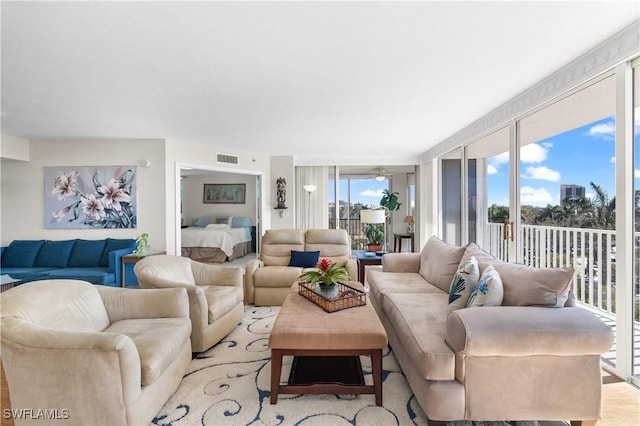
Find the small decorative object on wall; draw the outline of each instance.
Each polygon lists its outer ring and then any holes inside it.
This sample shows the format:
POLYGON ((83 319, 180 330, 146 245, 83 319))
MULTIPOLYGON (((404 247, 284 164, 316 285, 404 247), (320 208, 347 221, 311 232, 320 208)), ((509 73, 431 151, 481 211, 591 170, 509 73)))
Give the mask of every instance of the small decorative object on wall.
POLYGON ((284 177, 280 177, 276 179, 277 191, 277 205, 276 209, 287 209, 286 204, 286 181, 284 177))
POLYGON ((44 167, 44 181, 45 229, 52 229, 121 228, 137 228, 137 198, 135 182, 136 166, 92 166, 90 167, 44 167))
POLYGON ((204 184, 203 201, 204 204, 244 204, 246 195, 246 184, 242 183, 243 184, 204 184))

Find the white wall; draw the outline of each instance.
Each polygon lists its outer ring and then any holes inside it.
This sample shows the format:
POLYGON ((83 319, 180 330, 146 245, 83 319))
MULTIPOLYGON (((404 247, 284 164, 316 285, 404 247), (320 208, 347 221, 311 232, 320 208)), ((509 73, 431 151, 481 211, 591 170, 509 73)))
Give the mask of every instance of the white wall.
POLYGON ((217 172, 209 175, 192 175, 182 179, 182 187, 183 191, 182 206, 184 225, 191 225, 196 217, 203 216, 217 217, 220 216, 242 216, 251 218, 254 225, 256 221, 256 176, 252 175, 221 173, 217 172), (246 187, 245 204, 207 204, 203 203, 203 190, 204 184, 213 184, 229 184, 244 183, 246 187))
POLYGON ((29 161, 29 140, 8 135, 2 134, 0 138, 0 157, 3 159, 11 159, 25 161, 29 161))
POLYGON ((144 231, 150 234, 149 243, 154 248, 165 249, 165 236, 166 208, 164 141, 160 140, 149 140, 35 141, 31 140, 30 145, 30 161, 2 160, 1 180, 2 198, 0 226, 1 231, 0 242, 3 246, 15 239, 44 239, 59 240, 77 238, 91 239, 112 238, 134 238, 144 231), (115 165, 137 165, 136 171, 138 202, 137 214, 138 228, 132 229, 78 229, 72 230, 44 229, 44 166, 113 166, 115 165), (142 160, 149 160, 152 166, 145 168, 139 165, 142 160))

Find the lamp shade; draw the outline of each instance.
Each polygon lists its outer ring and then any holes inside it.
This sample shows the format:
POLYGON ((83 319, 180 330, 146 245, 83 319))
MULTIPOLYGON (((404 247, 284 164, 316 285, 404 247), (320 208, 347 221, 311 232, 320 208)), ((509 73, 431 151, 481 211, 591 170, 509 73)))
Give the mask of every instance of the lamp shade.
POLYGON ((317 188, 317 186, 312 184, 304 184, 303 187, 305 191, 310 193, 314 192, 317 188))
POLYGON ((412 215, 407 215, 403 221, 404 223, 408 223, 411 224, 415 223, 414 217, 412 215))
POLYGON ((385 219, 386 219, 384 210, 361 210, 360 213, 361 222, 364 223, 374 224, 385 223, 385 219))

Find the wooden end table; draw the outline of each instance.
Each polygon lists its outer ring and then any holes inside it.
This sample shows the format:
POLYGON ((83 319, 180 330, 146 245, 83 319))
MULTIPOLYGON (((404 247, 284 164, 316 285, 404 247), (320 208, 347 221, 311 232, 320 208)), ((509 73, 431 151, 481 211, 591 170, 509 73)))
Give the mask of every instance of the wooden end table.
POLYGON ((137 255, 133 253, 121 256, 121 287, 124 288, 126 287, 126 283, 125 264, 134 264, 144 258, 148 256, 157 255, 162 255, 166 254, 166 251, 149 251, 141 255, 137 255))
POLYGON ((358 280, 360 283, 364 283, 365 275, 365 270, 366 266, 373 265, 382 265, 382 255, 378 255, 373 252, 369 252, 363 251, 357 250, 359 251, 354 250, 353 253, 356 256, 358 265, 358 280), (374 253, 374 256, 369 256, 364 253, 374 253))

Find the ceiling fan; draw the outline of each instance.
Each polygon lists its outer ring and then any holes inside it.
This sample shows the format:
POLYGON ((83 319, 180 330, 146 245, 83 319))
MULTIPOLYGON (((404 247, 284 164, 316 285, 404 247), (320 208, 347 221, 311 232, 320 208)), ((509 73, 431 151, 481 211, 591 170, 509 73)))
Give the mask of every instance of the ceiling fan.
POLYGON ((384 180, 388 177, 384 169, 380 168, 379 167, 376 171, 375 179, 379 181, 383 181, 384 180))

